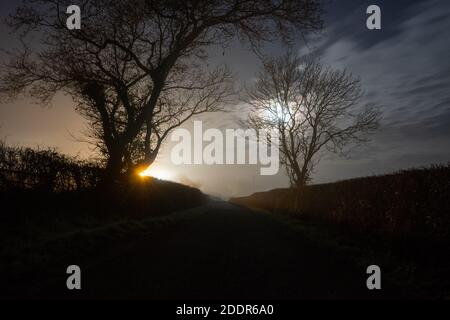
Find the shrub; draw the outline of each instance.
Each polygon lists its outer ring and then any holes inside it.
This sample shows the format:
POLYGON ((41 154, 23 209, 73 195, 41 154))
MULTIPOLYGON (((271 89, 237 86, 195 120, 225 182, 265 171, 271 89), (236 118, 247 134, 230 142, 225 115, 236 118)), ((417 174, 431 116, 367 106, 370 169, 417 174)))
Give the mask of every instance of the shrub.
POLYGON ((0 141, 0 190, 23 189, 29 189, 53 192, 74 191, 78 191, 95 187, 100 180, 102 168, 97 164, 81 160, 61 154, 52 149, 38 150, 34 150, 30 148, 25 148, 9 147, 0 141))
POLYGON ((233 199, 233 202, 279 213, 286 213, 305 219, 342 227, 347 231, 359 234, 377 241, 379 240, 390 247, 405 251, 414 251, 418 255, 433 247, 439 247, 447 248, 450 243, 450 165, 435 165, 429 168, 411 169, 383 176, 365 177, 332 183, 307 186, 301 190, 289 189, 278 189, 244 198, 233 199))

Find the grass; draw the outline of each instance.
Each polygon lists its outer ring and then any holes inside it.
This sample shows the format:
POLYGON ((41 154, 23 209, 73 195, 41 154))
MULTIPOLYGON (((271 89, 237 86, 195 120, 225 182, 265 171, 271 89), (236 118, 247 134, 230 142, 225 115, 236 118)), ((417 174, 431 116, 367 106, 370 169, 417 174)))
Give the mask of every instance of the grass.
POLYGON ((128 245, 140 239, 150 237, 154 234, 191 219, 193 219, 206 212, 206 205, 161 216, 138 219, 125 219, 92 228, 86 226, 70 232, 48 236, 38 241, 30 240, 13 246, 3 247, 0 255, 3 262, 0 269, 3 275, 8 275, 8 286, 3 285, 4 290, 2 294, 6 296, 23 291, 22 285, 28 287, 29 283, 24 284, 22 280, 26 276, 27 281, 50 278, 57 274, 61 274, 61 270, 75 261, 84 265, 95 262, 99 257, 100 252, 104 253, 109 250, 118 250, 121 246, 128 245))

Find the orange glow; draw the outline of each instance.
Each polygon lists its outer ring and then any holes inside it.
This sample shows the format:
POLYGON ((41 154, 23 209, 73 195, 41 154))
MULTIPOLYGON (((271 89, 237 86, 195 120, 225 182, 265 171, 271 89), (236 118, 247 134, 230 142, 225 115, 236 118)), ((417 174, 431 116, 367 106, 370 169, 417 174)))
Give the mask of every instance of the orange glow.
POLYGON ((139 172, 138 175, 143 178, 148 177, 148 176, 145 171, 146 170, 139 172))
POLYGON ((153 177, 162 180, 170 180, 173 176, 174 175, 170 172, 161 168, 151 165, 153 166, 150 166, 144 170, 138 173, 139 176, 143 178, 148 177, 153 177))

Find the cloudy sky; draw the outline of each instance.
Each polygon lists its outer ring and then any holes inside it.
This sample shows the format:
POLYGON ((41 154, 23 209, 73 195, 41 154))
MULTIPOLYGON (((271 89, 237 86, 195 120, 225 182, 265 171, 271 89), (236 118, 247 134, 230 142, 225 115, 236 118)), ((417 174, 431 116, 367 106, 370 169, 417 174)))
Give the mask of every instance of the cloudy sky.
MULTIPOLYGON (((314 174, 314 182, 319 183, 354 177, 391 172, 403 168, 449 162, 450 156, 450 4, 448 0, 397 1, 379 0, 370 1, 338 0, 326 6, 325 29, 321 34, 308 37, 306 44, 301 38, 296 45, 300 54, 314 53, 319 56, 322 62, 339 69, 346 68, 361 78, 366 94, 366 99, 379 105, 383 113, 381 129, 366 146, 354 148, 349 158, 326 155, 314 174), (366 28, 366 7, 375 3, 382 9, 382 30, 372 32, 366 28)), ((60 151, 85 157, 92 155, 88 145, 76 141, 72 136, 80 136, 85 126, 84 120, 73 111, 73 104, 68 97, 57 96, 52 108, 44 109, 25 99, 9 103, 0 103, 0 137, 10 144, 32 146, 56 146, 60 151)), ((169 155, 174 144, 167 142, 154 169, 166 172, 170 178, 201 187, 204 191, 225 197, 248 194, 252 192, 287 186, 287 180, 282 173, 274 177, 261 177, 257 166, 174 166, 169 155)), ((212 52, 214 60, 226 62, 237 74, 241 84, 251 82, 260 67, 259 59, 237 42, 223 52, 212 52)), ((240 107, 234 113, 207 116, 205 125, 222 129, 237 127, 235 120, 240 114, 240 107)), ((14 7, 15 1, 7 0, 0 3, 0 11, 4 16, 14 7)), ((2 48, 15 41, 2 29, 0 33, 2 48)), ((282 54, 285 49, 277 44, 267 46, 267 52, 271 54, 282 54)), ((187 124, 189 130, 193 125, 187 124)))

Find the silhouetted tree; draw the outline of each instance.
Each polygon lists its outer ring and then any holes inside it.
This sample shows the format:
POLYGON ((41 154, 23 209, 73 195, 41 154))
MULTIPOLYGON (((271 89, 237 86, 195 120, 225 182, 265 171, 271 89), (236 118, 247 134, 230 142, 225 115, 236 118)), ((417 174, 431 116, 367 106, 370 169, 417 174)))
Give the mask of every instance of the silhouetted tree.
POLYGON ((320 150, 327 149, 332 152, 344 152, 344 147, 351 142, 367 142, 367 134, 378 128, 379 112, 373 105, 363 103, 363 97, 360 80, 347 71, 338 71, 322 65, 312 59, 299 57, 289 53, 281 57, 266 60, 254 86, 247 91, 246 101, 251 105, 252 109, 248 118, 243 124, 258 129, 275 130, 280 136, 280 143, 279 147, 282 165, 284 165, 293 186, 302 187, 310 180, 311 173, 320 159, 318 155, 320 150))
POLYGON ((91 136, 98 139, 100 149, 107 155, 107 167, 109 175, 115 176, 126 169, 142 163, 148 165, 153 161, 164 139, 170 130, 180 125, 194 115, 204 112, 221 110, 230 97, 230 73, 224 66, 210 71, 206 66, 207 50, 210 45, 223 45, 236 37, 249 43, 256 50, 263 42, 278 39, 288 42, 300 32, 317 29, 321 26, 319 0, 117 0, 90 0, 80 1, 82 16, 82 30, 69 30, 66 26, 66 9, 74 0, 25 0, 7 22, 14 31, 21 31, 22 40, 34 35, 34 40, 29 40, 22 50, 13 54, 2 74, 0 88, 4 94, 12 97, 22 93, 28 93, 44 102, 49 102, 57 91, 69 94, 78 104, 77 110, 89 120, 92 128, 91 136))

